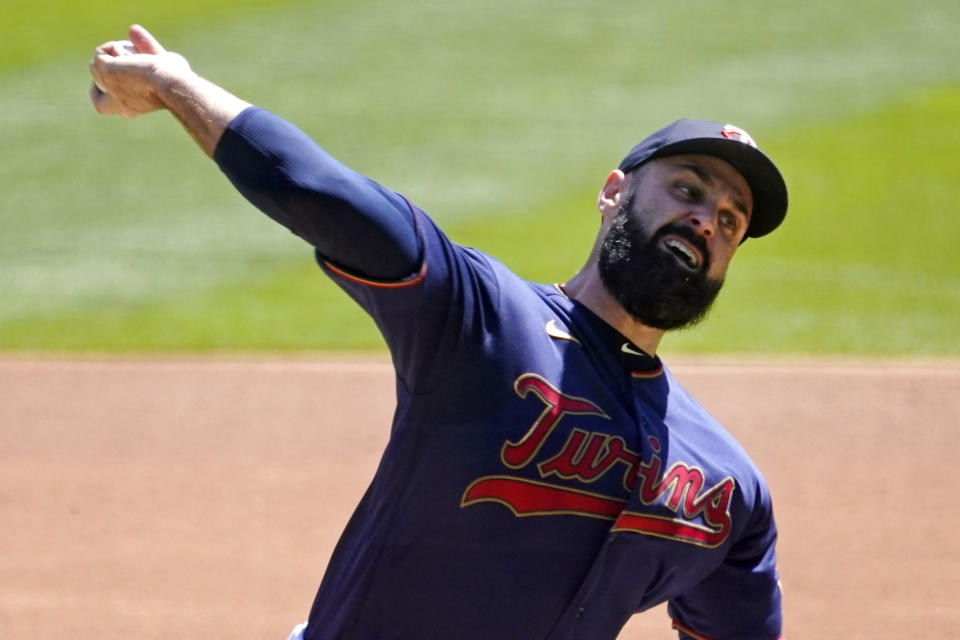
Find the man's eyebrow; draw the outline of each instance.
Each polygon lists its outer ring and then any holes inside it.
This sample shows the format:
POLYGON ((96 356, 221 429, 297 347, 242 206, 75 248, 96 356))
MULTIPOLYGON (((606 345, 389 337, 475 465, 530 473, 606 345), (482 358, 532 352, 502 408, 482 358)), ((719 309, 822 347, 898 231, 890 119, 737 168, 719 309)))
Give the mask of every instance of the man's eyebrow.
MULTIPOLYGON (((700 180, 709 185, 713 185, 715 182, 714 177, 700 165, 692 163, 685 163, 678 165, 681 168, 689 170, 695 174, 700 180)), ((749 221, 750 215, 746 207, 740 199, 733 195, 733 190, 731 187, 731 192, 735 208, 749 221)))
POLYGON ((681 168, 689 170, 696 174, 700 180, 711 185, 714 181, 712 175, 711 175, 699 165, 691 163, 677 165, 681 168))

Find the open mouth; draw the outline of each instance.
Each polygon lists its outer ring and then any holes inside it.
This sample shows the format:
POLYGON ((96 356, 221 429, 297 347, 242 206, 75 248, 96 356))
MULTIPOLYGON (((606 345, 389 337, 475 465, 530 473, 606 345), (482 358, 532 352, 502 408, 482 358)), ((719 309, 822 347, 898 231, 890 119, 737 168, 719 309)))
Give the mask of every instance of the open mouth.
POLYGON ((676 257, 679 262, 691 270, 698 270, 702 264, 703 260, 699 251, 691 244, 687 241, 677 236, 669 236, 663 240, 664 247, 672 254, 676 257))

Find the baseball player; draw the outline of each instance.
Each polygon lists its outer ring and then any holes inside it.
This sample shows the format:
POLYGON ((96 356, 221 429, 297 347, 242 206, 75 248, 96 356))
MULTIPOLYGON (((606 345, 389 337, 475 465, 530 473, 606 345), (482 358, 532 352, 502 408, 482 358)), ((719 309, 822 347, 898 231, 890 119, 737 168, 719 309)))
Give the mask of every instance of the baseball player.
POLYGON ((665 331, 693 324, 705 315, 741 242, 776 229, 786 214, 787 190, 779 172, 744 131, 728 124, 679 120, 636 144, 606 179, 597 198, 601 221, 595 244, 581 271, 561 285, 524 282, 488 254, 452 243, 427 215, 406 198, 343 166, 285 120, 251 105, 196 75, 182 56, 166 51, 144 28, 133 26, 128 40, 99 46, 90 67, 95 81, 90 94, 97 112, 131 117, 162 108, 170 111, 250 202, 313 246, 320 268, 372 316, 387 342, 396 372, 397 407, 383 460, 330 559, 307 622, 295 629, 292 639, 597 640, 615 637, 630 616, 665 601, 681 639, 774 640, 781 634, 781 601, 774 555, 776 531, 766 482, 740 446, 675 380, 655 353, 665 331))

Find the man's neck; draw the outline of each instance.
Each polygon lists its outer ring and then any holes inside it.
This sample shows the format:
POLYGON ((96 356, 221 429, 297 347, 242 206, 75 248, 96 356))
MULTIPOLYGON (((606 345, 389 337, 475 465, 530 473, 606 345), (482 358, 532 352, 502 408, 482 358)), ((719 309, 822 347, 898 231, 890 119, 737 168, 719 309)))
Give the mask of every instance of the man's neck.
POLYGON ((655 355, 665 331, 650 327, 641 323, 628 314, 620 304, 611 296, 602 282, 598 271, 594 268, 587 267, 562 286, 563 290, 569 297, 578 301, 607 323, 629 339, 638 347, 651 356, 655 355))

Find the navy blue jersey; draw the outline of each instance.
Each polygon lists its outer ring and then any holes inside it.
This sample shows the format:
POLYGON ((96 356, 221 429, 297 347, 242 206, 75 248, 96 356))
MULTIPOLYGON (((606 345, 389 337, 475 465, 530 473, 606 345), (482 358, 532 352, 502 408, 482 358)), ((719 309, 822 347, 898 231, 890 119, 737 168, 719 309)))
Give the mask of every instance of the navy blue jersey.
MULTIPOLYGON (((780 635, 780 598, 773 551, 776 534, 769 493, 758 470, 735 440, 678 384, 658 359, 644 353, 556 285, 530 284, 484 253, 452 243, 422 210, 367 180, 354 182, 356 201, 414 229, 418 259, 406 277, 377 282, 326 250, 317 254, 322 268, 373 318, 386 340, 396 371, 397 405, 386 450, 373 480, 342 535, 317 593, 305 635, 308 640, 357 639, 397 640, 614 639, 630 615, 666 601, 677 628, 693 638, 772 640, 780 635)), ((227 158, 217 160, 238 184, 227 158)), ((239 126, 230 135, 243 138, 239 126)))

